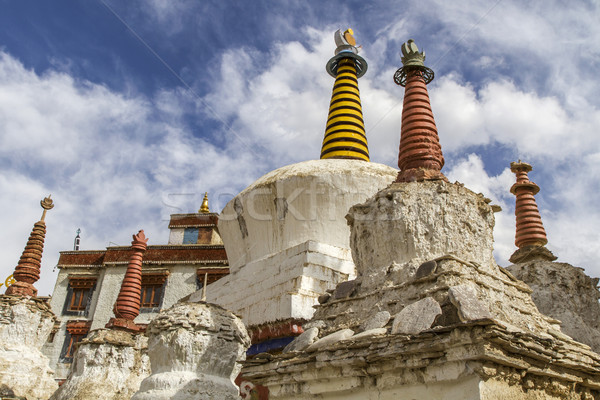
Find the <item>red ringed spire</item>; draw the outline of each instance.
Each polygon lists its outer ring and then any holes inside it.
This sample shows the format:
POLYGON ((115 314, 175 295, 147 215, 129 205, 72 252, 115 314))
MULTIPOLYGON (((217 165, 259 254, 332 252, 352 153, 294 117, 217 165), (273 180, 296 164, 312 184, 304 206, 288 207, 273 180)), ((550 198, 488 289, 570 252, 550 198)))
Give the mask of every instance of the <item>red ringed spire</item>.
POLYGON ((134 319, 139 315, 141 304, 142 266, 143 253, 147 250, 147 239, 142 229, 135 235, 133 235, 132 248, 132 253, 130 257, 128 266, 116 301, 113 310, 115 317, 110 320, 106 327, 126 330, 132 332, 137 332, 142 331, 146 328, 141 327, 134 323, 134 319))
POLYGON ((35 223, 19 262, 13 274, 13 278, 16 282, 7 288, 5 294, 9 295, 32 296, 37 296, 37 289, 32 285, 40 279, 41 261, 46 231, 45 218, 46 212, 54 207, 53 202, 49 196, 41 200, 40 204, 44 210, 40 221, 35 223))
POLYGON ((509 191, 516 196, 515 217, 516 215, 516 226, 515 245, 519 248, 510 258, 510 262, 521 262, 534 257, 539 257, 554 261, 556 258, 551 252, 544 247, 548 242, 541 218, 534 195, 538 193, 540 189, 535 183, 530 181, 527 174, 532 170, 532 165, 520 161, 511 163, 511 171, 516 174, 516 182, 509 191))
POLYGON ((403 66, 394 74, 394 79, 397 84, 405 87, 405 92, 402 115, 401 139, 399 149, 398 166, 400 170, 396 182, 405 182, 429 180, 447 180, 444 175, 440 172, 444 164, 444 160, 426 86, 434 77, 434 72, 424 65, 425 53, 419 51, 414 41, 411 39, 402 45, 402 60, 403 66))

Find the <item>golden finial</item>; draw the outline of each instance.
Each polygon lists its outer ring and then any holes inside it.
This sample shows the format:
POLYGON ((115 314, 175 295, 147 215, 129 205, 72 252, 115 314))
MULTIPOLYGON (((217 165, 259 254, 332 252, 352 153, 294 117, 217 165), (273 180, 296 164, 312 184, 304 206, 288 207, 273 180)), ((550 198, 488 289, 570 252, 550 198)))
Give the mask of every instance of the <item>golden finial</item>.
POLYGON ((202 202, 202 204, 199 210, 199 213, 208 213, 210 212, 208 202, 208 192, 205 192, 204 198, 202 202))
POLYGON ((53 208, 54 206, 53 202, 51 198, 51 195, 49 195, 49 196, 40 201, 40 204, 43 209, 44 209, 41 219, 41 221, 44 221, 46 214, 47 210, 49 210, 53 208))

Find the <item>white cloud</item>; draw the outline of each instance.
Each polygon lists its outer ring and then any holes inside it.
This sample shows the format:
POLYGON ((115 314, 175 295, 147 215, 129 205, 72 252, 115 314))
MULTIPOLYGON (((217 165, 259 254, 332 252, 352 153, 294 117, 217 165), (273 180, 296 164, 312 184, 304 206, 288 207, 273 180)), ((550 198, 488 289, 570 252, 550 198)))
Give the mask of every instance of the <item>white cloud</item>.
MULTIPOLYGON (((82 228, 82 249, 101 249, 111 244, 128 245, 132 234, 144 228, 152 244, 164 244, 168 238, 167 219, 170 212, 192 212, 198 208, 204 191, 209 191, 214 198, 226 197, 258 175, 261 165, 247 155, 235 152, 236 142, 223 150, 194 135, 183 121, 183 110, 196 105, 180 93, 160 92, 154 100, 141 97, 126 97, 99 85, 73 79, 65 73, 50 72, 40 76, 6 53, 0 53, 0 124, 3 128, 0 138, 0 165, 4 172, 0 184, 0 191, 5 209, 2 217, 3 227, 0 238, 4 244, 0 280, 11 274, 17 263, 33 224, 41 214, 39 200, 51 192, 56 205, 47 216, 48 231, 43 260, 43 278, 37 285, 41 295, 51 294, 55 277, 50 271, 57 261, 60 250, 71 250, 76 228, 82 228), (171 103, 174 97, 181 99, 180 107, 173 107, 171 103)), ((213 209, 225 205, 212 202, 213 209)))

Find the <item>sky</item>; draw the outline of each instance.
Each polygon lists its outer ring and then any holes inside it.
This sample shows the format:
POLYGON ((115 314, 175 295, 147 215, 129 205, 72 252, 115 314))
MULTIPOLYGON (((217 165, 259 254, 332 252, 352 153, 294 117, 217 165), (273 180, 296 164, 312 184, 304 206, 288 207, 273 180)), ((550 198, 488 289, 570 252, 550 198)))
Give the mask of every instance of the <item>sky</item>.
POLYGON ((449 178, 487 196, 504 209, 496 215, 494 256, 503 267, 514 250, 514 196, 508 192, 515 179, 509 163, 520 159, 534 166, 529 178, 542 188, 536 198, 552 250, 560 261, 584 268, 590 276, 600 276, 599 252, 600 145, 596 135, 600 126, 600 3, 596 1, 446 1, 440 0, 398 1, 276 1, 108 0, 68 1, 0 0, 0 241, 0 284, 13 272, 35 221, 41 217, 40 200, 51 193, 56 206, 46 215, 47 230, 41 278, 36 285, 40 295, 51 295, 57 273, 55 269, 60 251, 72 249, 77 228, 81 229, 82 251, 130 244, 132 234, 144 228, 150 244, 167 244, 169 214, 196 212, 207 190, 212 211, 220 211, 231 198, 262 175, 278 167, 319 157, 333 81, 324 68, 335 49, 333 31, 351 27, 370 67, 359 82, 371 161, 396 167, 404 89, 393 83, 393 74, 400 65, 400 45, 411 37, 426 54, 426 65, 436 72, 428 88, 446 163, 442 171, 449 178))

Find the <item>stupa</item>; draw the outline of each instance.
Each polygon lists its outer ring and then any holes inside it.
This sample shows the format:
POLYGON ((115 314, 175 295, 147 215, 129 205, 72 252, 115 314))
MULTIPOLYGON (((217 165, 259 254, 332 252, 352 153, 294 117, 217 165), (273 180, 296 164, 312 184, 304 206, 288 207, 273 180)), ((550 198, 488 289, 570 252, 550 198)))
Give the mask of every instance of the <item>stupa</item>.
POLYGON ((520 161, 511 163, 511 169, 516 175, 517 181, 510 190, 516 197, 516 205, 515 209, 516 225, 515 244, 518 248, 509 259, 515 264, 506 267, 511 273, 528 284, 533 289, 532 296, 533 300, 540 311, 562 322, 562 331, 577 340, 590 346, 595 352, 600 352, 600 312, 598 280, 590 278, 582 269, 563 262, 556 262, 557 257, 546 247, 548 241, 534 195, 540 190, 537 185, 529 180, 528 174, 532 169, 532 165, 520 161))
POLYGON ((560 331, 559 321, 540 313, 531 298, 531 289, 495 263, 492 255, 494 212, 489 200, 457 183, 448 183, 441 171, 443 161, 432 116, 425 112, 414 118, 412 101, 418 96, 418 109, 430 110, 426 87, 433 75, 423 64, 425 56, 410 39, 402 46, 403 66, 396 74, 398 84, 406 83, 405 106, 399 155, 400 172, 396 181, 362 203, 352 207, 346 217, 351 230, 350 244, 357 273, 356 279, 338 284, 335 289, 321 296, 312 320, 304 324, 305 332, 292 342, 282 354, 257 357, 246 362, 242 372, 246 378, 268 388, 270 399, 460 399, 566 399, 597 398, 600 394, 600 356, 560 331), (419 94, 407 93, 412 87, 419 94))
MULTIPOLYGON (((352 30, 334 32, 334 38, 337 46, 334 57, 327 63, 327 70, 335 79, 320 159, 302 162, 283 167, 264 175, 232 199, 225 207, 220 215, 218 228, 226 248, 231 274, 207 286, 206 301, 217 303, 240 315, 249 329, 253 344, 249 354, 282 348, 303 331, 302 324, 312 317, 318 296, 339 283, 355 277, 355 268, 351 256, 348 230, 344 218, 349 207, 368 198, 391 182, 397 174, 397 170, 384 165, 370 162, 361 109, 358 80, 367 71, 367 63, 358 53, 352 30)), ((190 301, 202 301, 201 290, 190 297, 190 301)))
POLYGON ((47 302, 37 297, 37 289, 33 286, 40 276, 41 262, 46 231, 45 219, 47 211, 55 207, 49 195, 40 202, 43 211, 41 219, 36 222, 13 275, 16 282, 9 287, 4 295, 0 295, 0 398, 26 398, 30 400, 45 400, 59 387, 54 380, 54 372, 49 366, 49 359, 42 354, 41 349, 51 333, 56 317, 47 302))
POLYGON ((98 398, 109 400, 129 400, 138 389, 142 380, 150 374, 150 365, 147 353, 147 337, 143 334, 147 327, 136 324, 133 320, 139 315, 141 302, 142 266, 143 255, 147 248, 147 239, 142 229, 133 238, 128 266, 116 301, 113 308, 115 316, 106 324, 106 328, 93 330, 78 343, 72 344, 77 347, 74 353, 71 371, 67 379, 52 396, 50 400, 84 400, 98 398))

